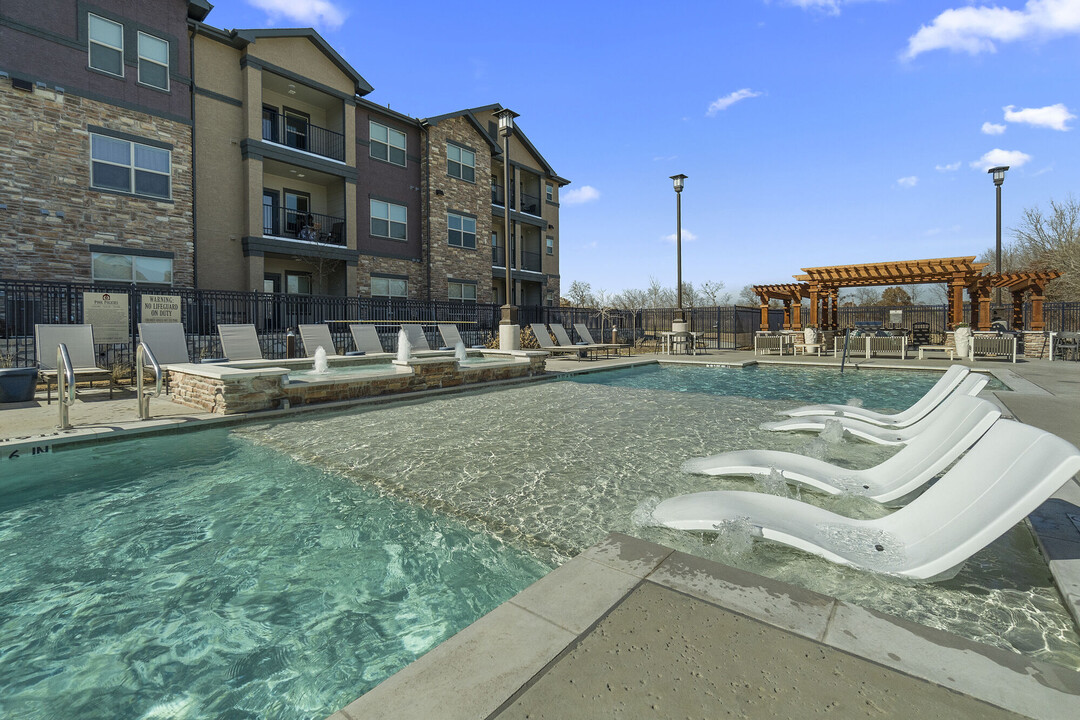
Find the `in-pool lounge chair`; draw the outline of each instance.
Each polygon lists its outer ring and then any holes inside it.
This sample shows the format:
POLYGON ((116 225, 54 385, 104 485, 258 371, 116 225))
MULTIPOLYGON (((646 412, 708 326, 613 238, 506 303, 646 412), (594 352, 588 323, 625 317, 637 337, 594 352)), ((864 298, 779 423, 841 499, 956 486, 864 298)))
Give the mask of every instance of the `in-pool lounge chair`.
POLYGON ((431 348, 421 325, 415 324, 402 324, 401 327, 405 332, 414 353, 417 352, 429 351, 433 348, 431 348))
POLYGON ((966 367, 959 365, 952 365, 926 394, 906 410, 895 414, 885 414, 855 406, 834 404, 810 405, 780 412, 791 417, 826 415, 854 418, 876 425, 891 427, 904 427, 921 419, 953 392, 970 372, 966 367))
POLYGON ((852 519, 803 502, 784 497, 745 491, 712 491, 681 496, 661 502, 651 515, 656 523, 677 529, 714 531, 727 521, 747 522, 761 536, 823 557, 831 561, 880 572, 919 579, 933 578, 956 567, 1022 520, 1080 471, 1080 450, 1061 438, 1037 428, 1001 418, 947 473, 911 503, 887 516, 869 520, 852 519))
POLYGON ((799 454, 765 449, 740 450, 686 461, 682 467, 685 472, 715 476, 769 474, 774 468, 789 482, 798 483, 829 494, 852 493, 883 503, 905 497, 929 482, 975 444, 1001 416, 1000 410, 992 402, 971 396, 957 398, 931 420, 925 429, 907 445, 881 464, 862 470, 852 470, 799 454))
POLYGON ((218 329, 223 353, 229 361, 258 360, 263 359, 262 352, 254 325, 250 324, 219 324, 218 329))
POLYGON ((583 347, 576 346, 568 347, 561 347, 553 342, 547 326, 542 323, 532 323, 530 326, 537 341, 541 348, 551 354, 572 354, 576 357, 584 356, 583 347))
POLYGON ((358 351, 361 351, 368 355, 386 353, 383 347, 376 328, 374 324, 350 323, 349 328, 358 351))
POLYGON ((613 350, 617 356, 620 350, 630 346, 617 343, 597 343, 593 338, 587 326, 583 323, 575 323, 573 326, 576 333, 581 340, 596 348, 603 348, 609 350, 613 350))
POLYGON ((845 432, 863 440, 877 444, 892 445, 907 444, 929 427, 935 416, 945 410, 955 399, 965 396, 976 396, 988 382, 988 378, 981 374, 971 373, 961 381, 958 388, 929 413, 910 425, 898 428, 876 425, 859 419, 826 415, 799 417, 773 422, 763 423, 761 428, 773 431, 820 431, 825 429, 827 423, 831 421, 839 423, 845 432))
POLYGON ((111 370, 98 366, 94 343, 92 326, 88 324, 67 325, 57 324, 37 324, 35 328, 35 339, 37 363, 40 377, 47 385, 47 403, 51 403, 51 387, 56 384, 59 371, 57 364, 58 345, 65 344, 73 368, 76 381, 88 381, 92 387, 93 381, 105 379, 109 381, 109 397, 112 398, 115 384, 111 370))
POLYGON ((329 328, 326 324, 301 324, 298 326, 303 344, 306 357, 314 357, 318 347, 322 347, 328 356, 334 356, 338 354, 329 328))
MULTIPOLYGON (((439 333, 442 339, 444 346, 450 348, 456 348, 457 343, 465 344, 456 325, 447 323, 441 323, 437 325, 439 333)), ((470 347, 475 349, 484 348, 484 345, 474 345, 470 347)))

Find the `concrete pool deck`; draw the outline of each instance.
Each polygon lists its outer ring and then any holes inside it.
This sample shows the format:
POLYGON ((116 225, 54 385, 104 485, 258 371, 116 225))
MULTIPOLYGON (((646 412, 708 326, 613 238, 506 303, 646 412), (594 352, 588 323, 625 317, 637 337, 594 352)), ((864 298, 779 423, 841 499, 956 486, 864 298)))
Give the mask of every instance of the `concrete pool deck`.
MULTIPOLYGON (((335 719, 435 717, 446 718, 711 717, 724 713, 753 718, 809 716, 818 713, 841 716, 1070 717, 1080 702, 1080 673, 997 649, 626 536, 612 535, 516 596, 331 717, 335 719)), ((193 412, 163 399, 150 401, 155 420, 138 422, 133 391, 111 402, 96 390, 82 391, 71 416, 75 431, 54 431, 58 407, 40 402, 0 406, 0 473, 17 472, 19 458, 10 452, 113 436, 182 430, 245 419, 193 412)), ((990 393, 1014 416, 1080 445, 1080 363, 1036 361, 1017 362, 989 361, 971 364, 999 376, 1013 390, 990 393)), ((1029 518, 1067 605, 1080 624, 1080 489, 1075 480, 1029 518)), ((690 357, 647 355, 596 361, 549 359, 551 373, 585 372, 656 361, 733 365, 790 363, 836 366, 832 358, 770 358, 747 352, 715 351, 690 357)), ((948 360, 880 360, 848 362, 848 368, 945 369, 948 360)), ((323 412, 367 403, 354 402, 303 408, 323 412)), ((251 414, 250 419, 289 415, 287 411, 251 414)))

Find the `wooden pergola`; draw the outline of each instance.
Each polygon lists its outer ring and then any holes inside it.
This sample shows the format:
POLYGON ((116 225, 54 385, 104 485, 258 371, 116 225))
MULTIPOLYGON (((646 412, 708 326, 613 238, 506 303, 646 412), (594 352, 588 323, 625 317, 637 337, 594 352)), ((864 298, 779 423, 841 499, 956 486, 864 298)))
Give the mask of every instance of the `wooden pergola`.
POLYGON ((761 328, 768 330, 768 306, 771 299, 784 301, 785 313, 784 328, 797 330, 802 328, 801 300, 808 297, 810 304, 808 324, 825 329, 839 329, 839 290, 844 287, 942 283, 948 286, 948 304, 947 315, 950 329, 963 322, 963 292, 967 290, 972 308, 972 327, 981 330, 990 330, 990 298, 992 289, 999 287, 1011 291, 1013 300, 1013 328, 1022 327, 1022 310, 1025 296, 1030 294, 1032 305, 1031 330, 1044 329, 1043 308, 1046 282, 1061 276, 1058 270, 983 274, 988 263, 976 263, 973 256, 808 268, 803 268, 803 274, 793 276, 800 283, 753 286, 761 301, 761 328))

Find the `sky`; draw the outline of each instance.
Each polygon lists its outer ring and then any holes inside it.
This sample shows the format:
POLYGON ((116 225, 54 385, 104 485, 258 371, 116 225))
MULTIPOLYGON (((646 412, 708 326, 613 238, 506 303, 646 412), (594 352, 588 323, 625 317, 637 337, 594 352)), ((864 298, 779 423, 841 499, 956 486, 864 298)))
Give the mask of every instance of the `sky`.
POLYGON ((746 284, 785 283, 805 267, 983 254, 995 241, 995 191, 988 167, 1010 165, 1002 190, 1003 243, 1007 244, 1025 209, 1080 194, 1080 0, 999 0, 995 3, 922 0, 774 0, 479 3, 412 2, 407 5, 336 0, 219 0, 206 22, 219 28, 314 27, 375 89, 366 99, 419 118, 497 102, 519 113, 518 125, 559 175, 572 181, 560 195, 560 275, 564 291, 576 279, 610 293, 647 286, 653 278, 672 288, 676 277, 676 199, 670 175, 688 175, 682 197, 683 281, 720 281, 733 296, 746 284))

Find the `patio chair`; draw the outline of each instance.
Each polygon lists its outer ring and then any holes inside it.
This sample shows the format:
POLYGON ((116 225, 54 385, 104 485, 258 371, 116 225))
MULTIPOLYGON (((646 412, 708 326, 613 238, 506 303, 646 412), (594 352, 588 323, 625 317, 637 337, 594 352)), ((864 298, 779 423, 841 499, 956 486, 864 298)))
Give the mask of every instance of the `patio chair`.
POLYGON ((583 357, 584 355, 581 347, 561 347, 553 342, 547 326, 542 323, 533 323, 529 325, 541 348, 551 354, 567 354, 572 353, 577 357, 583 357))
POLYGON ((829 494, 850 493, 864 496, 883 504, 905 496, 922 487, 946 468, 977 442, 1001 416, 1000 409, 988 400, 966 396, 959 398, 929 423, 926 429, 895 454, 880 464, 863 470, 853 470, 794 453, 764 449, 741 450, 686 461, 682 467, 684 472, 714 476, 769 474, 774 468, 789 482, 801 484, 829 494))
POLYGON ((264 359, 254 324, 219 324, 218 329, 223 353, 229 361, 258 360, 264 359))
POLYGON ((1058 333, 1053 342, 1053 358, 1059 358, 1063 360, 1077 360, 1080 355, 1080 333, 1066 333, 1058 333))
POLYGON ((77 382, 83 380, 88 382, 92 388, 93 381, 104 379, 109 381, 109 397, 112 399, 115 382, 112 371, 99 366, 95 349, 92 326, 88 324, 69 325, 55 324, 36 324, 35 329, 35 347, 40 379, 45 381, 47 389, 47 404, 51 404, 51 387, 56 383, 60 370, 56 365, 58 345, 64 344, 67 348, 77 382))
POLYGON ((628 345, 617 343, 599 343, 595 341, 586 325, 582 323, 575 323, 573 326, 576 333, 581 340, 596 348, 603 348, 615 351, 617 356, 620 349, 628 348, 628 345))
POLYGON ((366 354, 387 354, 383 347, 376 328, 374 324, 350 323, 349 328, 358 351, 362 351, 366 354))
MULTIPOLYGON (((456 325, 447 323, 439 323, 437 327, 445 347, 452 349, 456 347, 458 343, 465 344, 456 325)), ((472 345, 472 349, 478 349, 486 347, 482 345, 472 345)))
POLYGON ((971 373, 966 376, 952 393, 921 419, 903 427, 886 427, 855 418, 831 415, 819 415, 798 417, 762 424, 760 428, 775 431, 822 431, 828 421, 838 422, 845 432, 859 439, 877 444, 890 445, 898 445, 907 444, 930 426, 937 415, 943 412, 958 399, 966 395, 976 396, 990 380, 981 374, 971 373))
POLYGON ((322 324, 302 324, 298 325, 306 357, 313 358, 317 350, 321 345, 328 356, 338 356, 337 350, 328 326, 323 322, 322 324))
POLYGON ((169 371, 174 365, 191 363, 184 327, 180 322, 168 322, 166 323, 137 323, 139 341, 148 346, 165 374, 165 390, 168 394, 169 380, 169 371))
POLYGON ((790 498, 745 491, 715 491, 692 494, 665 500, 651 514, 656 523, 677 529, 713 532, 726 521, 748 522, 755 534, 820 556, 833 562, 884 573, 919 579, 934 578, 959 565, 1026 517, 1080 471, 1080 450, 1050 432, 1002 418, 948 471, 913 502, 889 515, 871 520, 852 519, 790 498))
POLYGON ((892 427, 905 427, 923 418, 953 392, 970 371, 966 367, 959 365, 952 365, 938 380, 923 397, 904 411, 893 414, 886 414, 850 405, 828 404, 803 406, 792 410, 780 411, 790 417, 797 417, 819 415, 833 415, 858 419, 876 425, 892 427))

